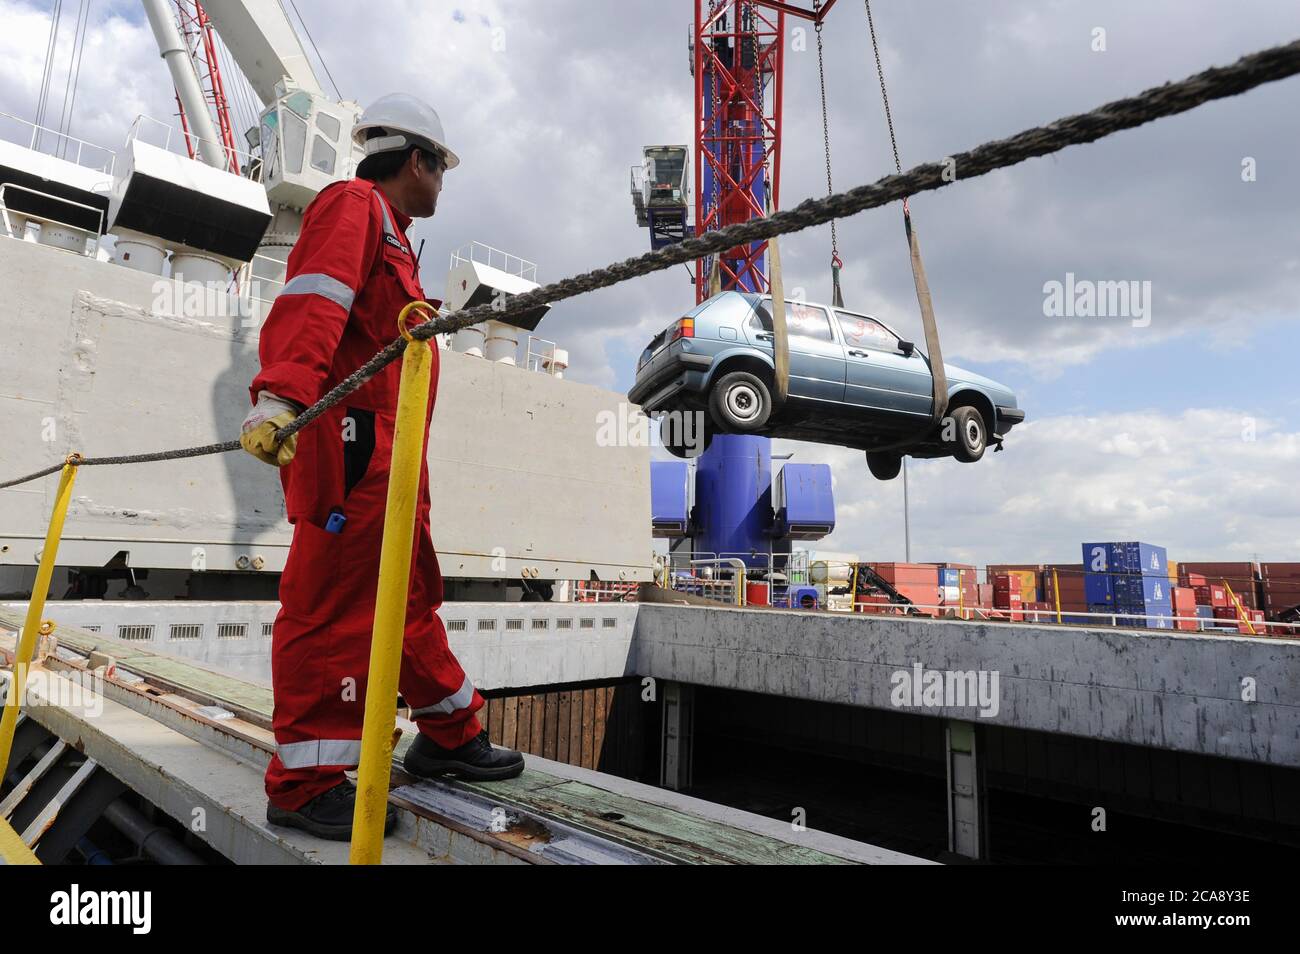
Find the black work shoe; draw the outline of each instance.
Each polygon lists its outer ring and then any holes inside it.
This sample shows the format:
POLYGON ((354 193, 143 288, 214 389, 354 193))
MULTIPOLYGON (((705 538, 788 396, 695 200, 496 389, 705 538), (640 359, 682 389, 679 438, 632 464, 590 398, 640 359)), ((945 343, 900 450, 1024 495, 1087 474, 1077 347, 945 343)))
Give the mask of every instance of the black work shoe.
POLYGON ((404 767, 412 774, 424 777, 447 775, 482 781, 501 780, 518 776, 524 770, 524 758, 519 752, 502 748, 494 748, 488 738, 488 734, 486 730, 455 750, 442 748, 422 733, 418 734, 404 756, 404 767))
MULTIPOLYGON (((345 780, 309 801, 294 812, 268 803, 267 820, 270 824, 301 829, 324 839, 348 842, 351 838, 356 796, 356 786, 349 780, 345 780)), ((397 810, 389 803, 386 807, 384 833, 389 835, 397 821, 397 810)))

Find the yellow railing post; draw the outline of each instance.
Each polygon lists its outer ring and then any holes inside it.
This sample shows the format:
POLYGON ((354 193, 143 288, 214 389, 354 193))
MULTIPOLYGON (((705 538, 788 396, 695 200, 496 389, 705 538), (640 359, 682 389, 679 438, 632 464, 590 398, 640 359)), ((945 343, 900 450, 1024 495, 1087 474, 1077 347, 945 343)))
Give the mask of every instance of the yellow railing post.
POLYGON ((1052 573, 1054 600, 1055 604, 1056 620, 1058 624, 1062 624, 1062 617, 1059 584, 1059 579, 1057 569, 1053 567, 1052 573))
POLYGON ((407 342, 403 357, 391 460, 368 677, 350 856, 351 864, 379 864, 382 860, 384 829, 395 730, 398 683, 407 604, 432 361, 432 351, 428 342, 413 339, 406 329, 406 317, 416 307, 436 316, 436 310, 428 303, 416 301, 403 308, 398 319, 399 329, 407 342))
POLYGON ((1256 635, 1253 625, 1245 612, 1244 607, 1225 578, 1222 581, 1226 592, 1233 604, 1237 612, 1239 623, 1245 625, 1250 635, 1256 635))
POLYGON ((70 455, 62 470, 51 517, 31 598, 21 633, 15 648, 14 666, 7 699, 0 717, 0 775, 7 771, 19 711, 24 693, 27 674, 36 646, 45 602, 52 578, 58 549, 69 504, 79 455, 70 455))

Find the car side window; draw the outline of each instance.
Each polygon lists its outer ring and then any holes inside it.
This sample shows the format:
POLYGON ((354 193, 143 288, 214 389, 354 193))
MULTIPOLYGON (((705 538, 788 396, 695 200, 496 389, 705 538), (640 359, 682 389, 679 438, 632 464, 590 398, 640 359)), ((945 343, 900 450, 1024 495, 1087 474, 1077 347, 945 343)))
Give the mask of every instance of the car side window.
MULTIPOLYGON (((786 319, 787 331, 789 335, 827 342, 835 342, 829 319, 825 309, 820 306, 796 301, 786 300, 786 319)), ((770 313, 770 299, 763 299, 756 308, 755 318, 761 317, 763 331, 772 332, 772 321, 770 313)))
POLYGON ((787 330, 789 334, 820 341, 833 342, 834 336, 825 309, 805 303, 786 301, 787 330))
POLYGON ((873 319, 844 312, 838 310, 836 314, 846 346, 880 350, 898 350, 899 339, 881 324, 873 319))

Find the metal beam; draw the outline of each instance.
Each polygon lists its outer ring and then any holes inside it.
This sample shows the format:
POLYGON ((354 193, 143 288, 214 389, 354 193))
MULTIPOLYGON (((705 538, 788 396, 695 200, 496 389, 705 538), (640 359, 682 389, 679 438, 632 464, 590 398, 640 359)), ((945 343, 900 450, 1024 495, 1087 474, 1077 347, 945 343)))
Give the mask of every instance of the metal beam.
POLYGON ((983 766, 978 751, 978 733, 976 724, 948 719, 945 729, 948 829, 948 851, 975 860, 987 859, 987 806, 983 766))

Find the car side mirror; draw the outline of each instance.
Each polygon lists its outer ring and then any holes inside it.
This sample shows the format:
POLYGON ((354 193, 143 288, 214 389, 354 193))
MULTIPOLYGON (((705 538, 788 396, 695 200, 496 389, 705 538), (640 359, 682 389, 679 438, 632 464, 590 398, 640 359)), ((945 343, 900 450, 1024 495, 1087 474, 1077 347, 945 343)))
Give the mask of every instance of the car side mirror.
POLYGON ((904 356, 909 357, 915 352, 915 344, 909 341, 899 340, 899 350, 904 356))

